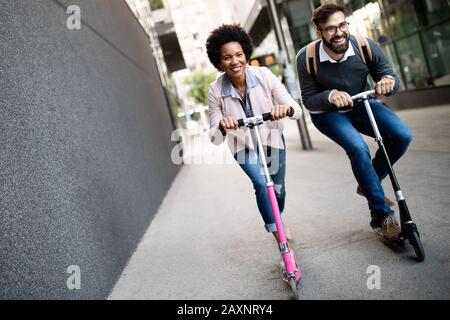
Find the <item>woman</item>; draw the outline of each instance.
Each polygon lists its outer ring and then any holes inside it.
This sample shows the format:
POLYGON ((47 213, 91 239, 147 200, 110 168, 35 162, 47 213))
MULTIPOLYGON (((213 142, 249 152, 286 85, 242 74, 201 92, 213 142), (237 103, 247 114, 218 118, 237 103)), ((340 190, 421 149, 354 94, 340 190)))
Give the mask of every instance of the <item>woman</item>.
POLYGON ((208 98, 209 116, 211 127, 210 134, 212 142, 218 145, 227 139, 229 147, 240 166, 252 181, 255 191, 257 204, 265 224, 266 230, 273 233, 278 242, 278 237, 264 178, 261 168, 262 166, 255 149, 249 128, 243 127, 239 128, 237 119, 259 115, 270 111, 272 120, 259 126, 261 137, 271 164, 270 169, 271 177, 275 185, 275 190, 280 212, 284 210, 285 198, 285 149, 284 138, 282 134, 283 124, 279 121, 287 116, 288 111, 293 108, 294 112, 291 119, 298 119, 301 115, 301 109, 297 102, 290 96, 283 85, 269 69, 262 67, 246 66, 253 51, 251 39, 245 31, 238 25, 223 25, 212 31, 206 42, 207 53, 211 63, 223 74, 210 84, 208 98))

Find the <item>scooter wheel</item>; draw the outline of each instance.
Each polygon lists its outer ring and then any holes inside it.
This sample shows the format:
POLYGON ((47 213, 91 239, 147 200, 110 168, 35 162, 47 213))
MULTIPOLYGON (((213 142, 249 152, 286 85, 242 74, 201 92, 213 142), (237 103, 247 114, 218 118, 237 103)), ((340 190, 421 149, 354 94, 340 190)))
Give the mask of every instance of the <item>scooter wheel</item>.
POLYGON ((293 297, 295 300, 299 300, 299 293, 297 285, 297 281, 295 277, 291 277, 289 280, 289 284, 291 288, 292 294, 293 292, 293 297))
POLYGON ((418 261, 424 261, 425 257, 425 255, 422 243, 420 239, 419 233, 417 231, 413 231, 410 237, 409 241, 411 245, 412 245, 417 256, 418 261))

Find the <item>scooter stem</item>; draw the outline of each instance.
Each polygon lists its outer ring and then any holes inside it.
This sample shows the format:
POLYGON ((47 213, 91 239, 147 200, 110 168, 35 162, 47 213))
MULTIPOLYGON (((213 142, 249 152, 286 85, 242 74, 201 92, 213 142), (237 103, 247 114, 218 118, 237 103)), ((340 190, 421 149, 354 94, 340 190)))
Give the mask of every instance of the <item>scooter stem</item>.
POLYGON ((278 236, 280 243, 280 250, 284 251, 287 250, 285 243, 287 243, 284 231, 277 201, 274 189, 274 184, 271 179, 264 153, 264 151, 257 123, 252 129, 255 134, 257 142, 258 150, 261 156, 260 157, 263 167, 269 199, 271 204, 275 222, 277 228, 278 236))
POLYGON ((259 151, 259 153, 263 156, 260 156, 260 159, 262 163, 265 177, 266 183, 271 183, 270 173, 269 173, 266 159, 265 158, 264 151, 262 143, 261 138, 258 127, 258 124, 255 124, 252 129, 256 136, 257 143, 257 147, 259 151))

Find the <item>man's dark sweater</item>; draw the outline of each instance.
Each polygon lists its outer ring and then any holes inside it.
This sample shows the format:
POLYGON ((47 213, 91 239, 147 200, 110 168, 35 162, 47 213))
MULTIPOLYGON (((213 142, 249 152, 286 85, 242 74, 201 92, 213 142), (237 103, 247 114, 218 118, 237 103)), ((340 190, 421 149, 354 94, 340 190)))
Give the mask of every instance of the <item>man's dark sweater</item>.
POLYGON ((368 39, 372 54, 372 61, 368 65, 364 64, 360 55, 355 37, 350 36, 350 43, 353 47, 355 55, 349 56, 347 60, 339 63, 332 63, 329 61, 320 62, 319 51, 320 40, 316 45, 317 75, 308 74, 306 67, 306 47, 302 48, 297 55, 296 60, 302 94, 303 103, 307 109, 313 112, 329 110, 334 107, 328 100, 330 92, 334 89, 347 92, 351 96, 363 91, 370 90, 369 84, 367 80, 368 73, 376 83, 385 76, 389 75, 395 78, 395 86, 393 92, 388 95, 394 94, 398 91, 400 84, 400 80, 393 71, 388 61, 385 57, 380 47, 373 41, 368 39))

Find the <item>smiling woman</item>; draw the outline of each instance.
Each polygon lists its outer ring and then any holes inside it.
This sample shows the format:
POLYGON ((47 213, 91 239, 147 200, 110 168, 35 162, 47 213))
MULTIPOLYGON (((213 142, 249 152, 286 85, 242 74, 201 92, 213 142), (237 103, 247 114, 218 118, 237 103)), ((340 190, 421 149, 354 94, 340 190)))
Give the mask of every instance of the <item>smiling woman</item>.
POLYGON ((208 98, 210 126, 211 125, 210 135, 213 143, 220 144, 226 139, 234 157, 243 170, 250 178, 255 190, 257 205, 265 223, 266 230, 273 233, 276 239, 277 234, 271 206, 265 183, 264 176, 260 174, 262 166, 259 153, 256 151, 248 128, 239 129, 237 119, 250 117, 270 112, 272 122, 265 122, 259 126, 263 142, 271 161, 271 177, 275 184, 276 196, 280 211, 284 209, 285 195, 285 151, 284 138, 282 134, 283 126, 281 119, 287 117, 288 111, 292 108, 294 112, 291 118, 298 119, 301 114, 300 106, 292 98, 275 75, 267 68, 247 65, 253 51, 252 41, 246 32, 238 25, 223 25, 212 31, 207 40, 206 47, 210 61, 223 74, 210 84, 208 98))

